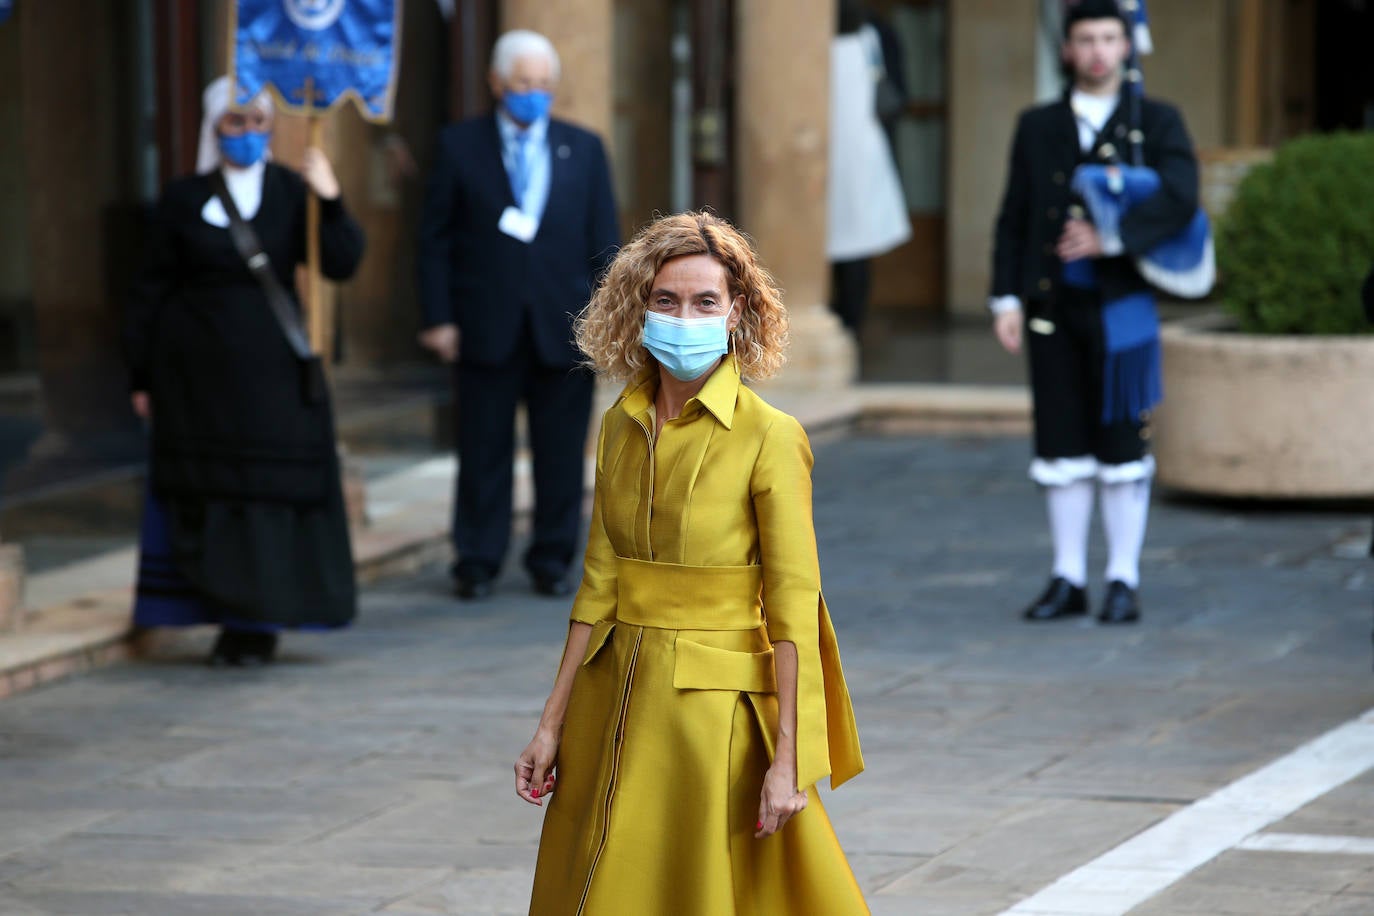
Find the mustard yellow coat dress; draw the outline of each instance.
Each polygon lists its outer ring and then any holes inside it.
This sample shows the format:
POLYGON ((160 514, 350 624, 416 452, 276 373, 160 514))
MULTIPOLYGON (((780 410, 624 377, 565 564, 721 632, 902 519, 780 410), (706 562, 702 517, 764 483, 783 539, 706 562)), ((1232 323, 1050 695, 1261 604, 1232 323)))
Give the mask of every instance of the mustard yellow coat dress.
POLYGON ((594 628, 570 695, 557 766, 558 780, 544 822, 530 912, 534 916, 755 916, 844 916, 869 912, 814 787, 827 774, 835 787, 864 768, 830 617, 822 598, 811 505, 811 450, 801 425, 742 386, 735 361, 728 355, 699 392, 653 441, 656 371, 631 383, 604 416, 598 443, 596 488, 584 577, 570 616, 594 628), (808 807, 770 838, 754 839, 761 790, 779 725, 772 643, 791 640, 798 648, 798 785, 808 788, 808 807))

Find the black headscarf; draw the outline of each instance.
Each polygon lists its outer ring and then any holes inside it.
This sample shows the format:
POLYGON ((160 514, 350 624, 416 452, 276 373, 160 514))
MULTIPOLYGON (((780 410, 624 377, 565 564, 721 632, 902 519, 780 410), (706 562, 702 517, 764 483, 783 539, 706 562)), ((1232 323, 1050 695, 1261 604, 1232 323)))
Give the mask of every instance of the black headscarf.
POLYGON ((839 0, 838 7, 837 34, 851 34, 859 31, 867 20, 867 15, 862 3, 857 0, 839 0))

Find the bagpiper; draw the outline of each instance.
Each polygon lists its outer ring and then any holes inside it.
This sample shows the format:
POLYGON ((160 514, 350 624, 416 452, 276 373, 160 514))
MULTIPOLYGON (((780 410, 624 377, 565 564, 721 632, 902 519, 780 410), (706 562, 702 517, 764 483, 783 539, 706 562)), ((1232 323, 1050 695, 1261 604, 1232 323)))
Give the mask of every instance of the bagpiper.
POLYGON ((1087 548, 1092 509, 1098 489, 1108 549, 1107 588, 1096 617, 1105 624, 1133 623, 1140 618, 1139 565, 1147 521, 1154 465, 1149 446, 1149 416, 1163 396, 1154 288, 1181 295, 1202 295, 1210 288, 1213 274, 1210 233, 1198 206, 1198 164, 1183 119, 1174 106, 1143 96, 1137 53, 1149 51, 1144 6, 1137 0, 1082 0, 1065 11, 1061 52, 1069 86, 1059 100, 1023 111, 1016 126, 1005 192, 996 224, 990 305, 996 337, 1010 353, 1028 349, 1034 416, 1034 455, 1029 475, 1046 493, 1054 553, 1050 583, 1022 614, 1027 621, 1044 621, 1088 615, 1087 548))

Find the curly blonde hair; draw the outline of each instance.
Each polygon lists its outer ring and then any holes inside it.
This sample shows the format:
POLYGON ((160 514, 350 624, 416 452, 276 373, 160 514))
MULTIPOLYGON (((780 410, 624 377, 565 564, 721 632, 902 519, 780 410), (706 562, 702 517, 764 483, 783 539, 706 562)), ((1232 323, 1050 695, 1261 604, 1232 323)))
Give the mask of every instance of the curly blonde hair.
POLYGON ((788 320, 781 293, 768 271, 760 264, 752 243, 728 221, 707 212, 688 212, 658 218, 644 228, 617 255, 592 298, 574 322, 575 341, 595 369, 615 380, 628 380, 653 361, 642 343, 643 323, 654 281, 664 264, 677 257, 706 254, 724 266, 731 295, 745 297, 741 318, 734 335, 734 347, 741 375, 752 380, 773 377, 783 366, 788 339, 788 320))

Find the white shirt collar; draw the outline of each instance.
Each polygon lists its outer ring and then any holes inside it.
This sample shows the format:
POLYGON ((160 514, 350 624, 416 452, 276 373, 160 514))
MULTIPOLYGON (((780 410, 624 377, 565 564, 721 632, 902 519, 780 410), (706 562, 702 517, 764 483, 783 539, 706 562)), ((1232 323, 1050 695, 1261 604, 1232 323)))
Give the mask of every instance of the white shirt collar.
MULTIPOLYGON (((251 166, 241 169, 220 167, 229 193, 244 220, 251 220, 260 210, 266 161, 260 160, 251 166)), ((201 216, 206 223, 222 228, 229 227, 229 217, 218 196, 213 193, 202 209, 201 216)))
POLYGON ((1120 95, 1096 95, 1075 89, 1070 94, 1070 104, 1076 117, 1086 121, 1097 130, 1101 130, 1117 107, 1120 95))
POLYGON ((502 109, 498 107, 497 114, 498 127, 503 143, 507 145, 515 141, 522 134, 537 144, 545 143, 550 118, 544 117, 534 122, 524 129, 502 109))

